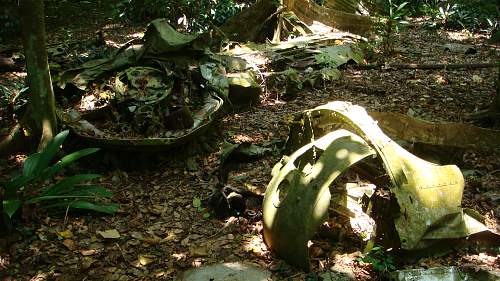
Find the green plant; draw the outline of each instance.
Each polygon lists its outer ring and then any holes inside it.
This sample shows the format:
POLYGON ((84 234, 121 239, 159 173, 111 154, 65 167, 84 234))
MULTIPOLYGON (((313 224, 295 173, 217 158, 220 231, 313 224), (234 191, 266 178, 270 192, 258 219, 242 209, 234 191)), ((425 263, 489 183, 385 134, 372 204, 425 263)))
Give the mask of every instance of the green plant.
POLYGON ((393 256, 389 252, 385 250, 380 246, 375 246, 367 253, 362 257, 357 259, 357 261, 361 261, 366 263, 370 263, 376 271, 383 272, 393 271, 396 269, 395 262, 393 256))
POLYGON ((11 93, 9 89, 6 86, 0 85, 0 104, 1 108, 7 108, 10 103, 10 99, 11 93))
POLYGON ((409 24, 402 19, 408 14, 408 10, 404 8, 407 6, 409 2, 403 2, 399 4, 394 3, 392 0, 388 0, 387 5, 386 16, 382 18, 380 22, 375 26, 375 30, 378 35, 382 38, 381 44, 384 54, 391 54, 394 50, 394 45, 395 35, 399 32, 401 28, 404 24, 409 24))
POLYGON ((37 203, 43 204, 45 208, 71 208, 84 209, 111 214, 117 212, 118 204, 100 202, 96 199, 111 197, 113 193, 102 187, 87 183, 101 176, 94 174, 79 174, 71 176, 55 181, 55 177, 59 172, 79 159, 83 157, 96 152, 98 148, 88 148, 77 151, 63 157, 59 161, 52 165, 53 159, 60 150, 60 147, 68 135, 68 129, 56 135, 52 141, 40 152, 30 155, 25 161, 23 167, 22 174, 14 178, 9 182, 3 184, 5 188, 2 203, 4 214, 10 218, 24 205, 28 205, 37 203))
POLYGON ((458 0, 456 5, 454 5, 452 11, 446 24, 446 27, 453 28, 459 28, 471 30, 485 30, 490 32, 499 26, 499 22, 500 12, 497 1, 491 0, 478 0, 470 1, 458 0))
POLYGON ((137 21, 151 20, 157 18, 166 18, 170 24, 182 31, 195 32, 205 31, 215 24, 217 26, 222 24, 228 19, 255 1, 253 0, 242 1, 226 0, 131 0, 120 0, 112 8, 114 16, 119 18, 137 21))
POLYGON ((442 24, 446 25, 449 20, 450 20, 451 16, 455 14, 457 5, 455 4, 453 5, 449 3, 438 8, 439 13, 437 15, 437 19, 439 19, 442 23, 442 24))
POLYGON ((210 218, 210 214, 207 210, 206 208, 202 207, 202 203, 200 198, 195 196, 192 203, 194 208, 196 208, 197 211, 203 214, 203 218, 206 219, 210 218))
POLYGON ((433 20, 426 22, 425 26, 430 27, 443 27, 455 29, 466 29, 472 31, 481 30, 490 32, 496 28, 498 28, 500 15, 500 10, 498 7, 497 0, 428 0, 424 1, 412 1, 409 6, 414 7, 415 14, 413 15, 421 15, 430 16, 433 20), (423 2, 415 9, 415 2, 423 2))

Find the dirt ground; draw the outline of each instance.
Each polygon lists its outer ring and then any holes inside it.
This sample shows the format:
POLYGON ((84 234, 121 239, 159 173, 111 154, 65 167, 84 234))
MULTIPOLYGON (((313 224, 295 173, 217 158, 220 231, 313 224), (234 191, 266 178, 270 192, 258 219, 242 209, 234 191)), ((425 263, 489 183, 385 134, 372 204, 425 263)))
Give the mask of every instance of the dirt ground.
MULTIPOLYGON (((192 144, 179 153, 183 157, 175 156, 170 151, 159 155, 140 155, 130 152, 119 160, 129 163, 118 168, 111 165, 93 167, 104 174, 101 184, 115 192, 114 200, 120 204, 119 213, 111 216, 72 212, 55 213, 37 209, 23 223, 19 231, 3 242, 6 249, 0 253, 0 276, 5 280, 169 280, 188 268, 225 261, 249 261, 259 264, 273 272, 273 278, 281 280, 322 280, 317 276, 334 266, 341 266, 360 280, 384 279, 383 274, 374 270, 371 264, 359 261, 364 245, 348 237, 337 241, 317 236, 311 245, 312 271, 307 273, 286 264, 268 250, 262 239, 261 210, 257 207, 253 216, 218 219, 193 206, 193 199, 200 199, 203 208, 218 183, 219 164, 223 140, 238 142, 249 141, 259 145, 269 141, 284 142, 287 136, 287 122, 294 113, 336 100, 349 101, 371 110, 404 113, 431 121, 465 122, 464 115, 487 107, 496 92, 494 84, 498 69, 490 68, 471 70, 357 70, 348 67, 340 80, 316 89, 305 89, 288 102, 277 97, 275 91, 265 91, 261 104, 246 111, 230 114, 221 120, 219 128, 205 143, 192 144), (117 230, 121 237, 114 239, 105 239, 97 232, 111 229, 117 230), (189 169, 193 162, 198 169, 189 169)), ((398 36, 394 55, 382 58, 387 62, 412 63, 478 63, 499 61, 500 47, 486 44, 486 35, 455 31, 429 31, 416 23, 398 36), (475 52, 471 54, 457 53, 445 50, 443 45, 450 42, 473 45, 475 52)), ((475 176, 467 177, 462 206, 475 209, 486 217, 488 228, 500 233, 498 194, 500 183, 500 156, 476 151, 465 151, 458 164, 462 170, 476 171, 475 176)), ((48 41, 52 43, 68 40, 91 40, 96 31, 105 29, 107 44, 119 44, 138 36, 146 26, 129 27, 113 21, 96 7, 89 7, 85 13, 95 12, 92 17, 80 16, 78 21, 61 17, 59 12, 47 11, 48 41)), ((440 256, 395 260, 397 269, 420 268, 454 265, 500 270, 500 256, 497 248, 472 247, 454 248, 440 256)), ((271 177, 271 169, 281 156, 277 154, 239 165, 230 172, 227 185, 248 188, 263 194, 271 177)), ((4 180, 19 166, 24 156, 18 155, 0 161, 0 174, 4 180)), ((22 81, 22 73, 3 73, 0 81, 22 81)), ((85 3, 70 9, 84 9, 85 3)), ((1 124, 9 124, 6 119, 1 124)))

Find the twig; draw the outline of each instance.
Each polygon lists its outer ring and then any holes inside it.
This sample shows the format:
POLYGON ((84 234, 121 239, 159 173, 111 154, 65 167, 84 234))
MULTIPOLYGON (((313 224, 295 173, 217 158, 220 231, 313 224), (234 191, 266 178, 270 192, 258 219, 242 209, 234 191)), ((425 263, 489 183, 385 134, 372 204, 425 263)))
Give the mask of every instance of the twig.
POLYGON ((132 263, 126 258, 126 257, 124 252, 118 243, 115 243, 116 246, 119 250, 122 256, 125 261, 126 262, 130 264, 132 263))
POLYGON ((68 216, 70 205, 71 204, 68 204, 65 214, 63 225, 65 227, 67 223, 68 216))

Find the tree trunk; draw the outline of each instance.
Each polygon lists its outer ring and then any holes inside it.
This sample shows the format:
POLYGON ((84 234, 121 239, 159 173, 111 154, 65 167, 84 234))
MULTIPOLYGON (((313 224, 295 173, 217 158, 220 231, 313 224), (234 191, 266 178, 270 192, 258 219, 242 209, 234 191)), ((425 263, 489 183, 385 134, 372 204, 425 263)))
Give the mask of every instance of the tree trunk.
POLYGON ((33 136, 41 136, 39 146, 39 150, 44 147, 52 139, 56 132, 57 123, 55 111, 55 102, 49 69, 46 49, 45 34, 44 11, 43 0, 20 0, 19 4, 22 23, 23 35, 23 43, 28 75, 27 83, 30 89, 29 106, 28 114, 25 119, 27 123, 23 125, 29 128, 33 136))
POLYGON ((279 3, 277 1, 269 0, 259 0, 251 6, 243 10, 238 14, 232 17, 223 25, 220 28, 229 39, 233 41, 242 42, 252 41, 253 42, 265 42, 266 38, 272 38, 273 32, 276 25, 276 21, 272 16, 277 11, 279 3))

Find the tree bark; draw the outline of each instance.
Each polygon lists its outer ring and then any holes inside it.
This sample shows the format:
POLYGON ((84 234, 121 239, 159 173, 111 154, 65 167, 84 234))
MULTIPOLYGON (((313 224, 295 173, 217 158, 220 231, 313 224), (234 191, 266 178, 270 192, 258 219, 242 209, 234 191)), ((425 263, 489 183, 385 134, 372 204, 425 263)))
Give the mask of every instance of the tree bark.
POLYGON ((26 125, 33 136, 40 136, 39 150, 43 148, 52 139, 56 132, 57 122, 55 111, 55 101, 49 69, 46 49, 45 34, 44 11, 43 0, 20 0, 19 4, 22 23, 23 35, 23 44, 28 76, 27 80, 30 91, 28 116, 26 116, 28 121, 26 125))
POLYGON ((278 3, 272 0, 259 0, 251 6, 243 10, 238 14, 232 17, 224 24, 220 28, 229 39, 233 41, 242 42, 252 41, 253 42, 265 42, 266 38, 272 38, 273 32, 276 25, 276 20, 272 21, 268 18, 278 10, 278 3))

